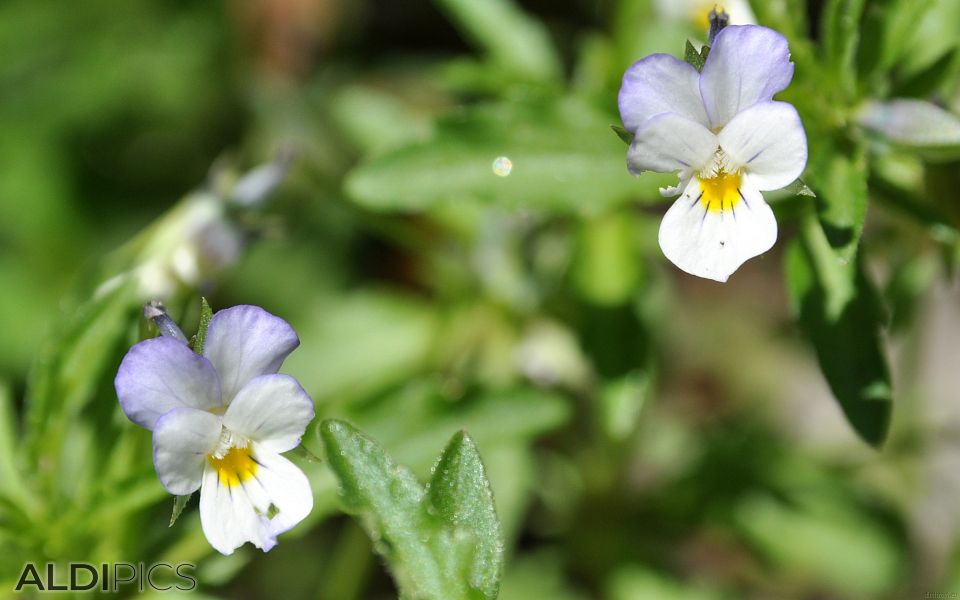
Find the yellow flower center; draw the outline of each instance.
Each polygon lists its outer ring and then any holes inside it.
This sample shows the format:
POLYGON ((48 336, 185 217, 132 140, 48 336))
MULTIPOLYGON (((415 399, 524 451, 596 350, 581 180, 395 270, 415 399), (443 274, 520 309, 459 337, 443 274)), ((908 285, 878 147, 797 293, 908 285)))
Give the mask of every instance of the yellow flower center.
POLYGON ((741 199, 739 188, 741 179, 740 172, 729 173, 721 171, 708 178, 698 178, 701 190, 700 203, 710 212, 721 212, 727 210, 732 210, 741 199))
POLYGON ((226 454, 219 458, 214 455, 208 455, 209 462, 217 470, 220 481, 230 487, 234 487, 254 476, 257 470, 258 465, 251 455, 248 447, 232 447, 226 454))

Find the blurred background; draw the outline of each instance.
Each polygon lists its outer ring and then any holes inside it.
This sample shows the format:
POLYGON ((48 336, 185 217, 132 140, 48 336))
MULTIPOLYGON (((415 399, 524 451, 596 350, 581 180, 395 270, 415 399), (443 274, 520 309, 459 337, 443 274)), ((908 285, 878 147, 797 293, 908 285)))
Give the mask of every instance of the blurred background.
MULTIPOLYGON (((392 581, 362 529, 340 511, 335 481, 322 463, 304 463, 317 497, 313 514, 267 555, 247 546, 228 558, 214 554, 201 534, 195 500, 169 529, 170 499, 152 472, 149 433, 129 423, 119 410, 111 382, 124 351, 149 332, 139 313, 143 302, 159 297, 188 333, 196 329, 201 293, 215 308, 255 303, 291 322, 303 343, 284 365, 314 397, 319 416, 349 419, 424 479, 447 439, 462 427, 475 438, 489 473, 507 540, 502 599, 828 599, 960 597, 960 377, 959 164, 952 151, 935 155, 862 116, 891 98, 923 99, 954 118, 960 110, 960 0, 730 2, 733 23, 759 22, 787 34, 798 67, 794 84, 782 97, 798 105, 811 140, 810 183, 819 198, 785 193, 770 197, 782 229, 775 249, 747 263, 725 284, 695 279, 669 265, 656 244, 658 223, 668 203, 656 191, 674 176, 627 174, 616 106, 620 77, 632 62, 657 50, 682 56, 685 40, 704 43, 710 2, 627 0, 229 0, 98 0, 70 3, 5 0, 0 6, 0 523, 0 585, 11 591, 25 562, 196 562, 201 598, 396 598, 392 581), (829 364, 829 345, 852 334, 840 328, 807 335, 786 256, 808 211, 853 197, 844 186, 861 190, 853 250, 881 310, 868 341, 889 370, 894 400, 891 434, 879 450, 863 442, 846 421, 823 372, 856 372, 859 362, 829 364), (833 22, 848 50, 848 70, 830 70, 833 22)), ((303 444, 319 455, 320 444, 311 428, 303 444)))

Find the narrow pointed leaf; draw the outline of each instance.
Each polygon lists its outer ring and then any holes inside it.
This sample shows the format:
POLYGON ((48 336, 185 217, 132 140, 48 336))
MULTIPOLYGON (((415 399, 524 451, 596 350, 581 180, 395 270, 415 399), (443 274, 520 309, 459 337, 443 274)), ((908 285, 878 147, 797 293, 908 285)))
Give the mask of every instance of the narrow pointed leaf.
POLYGON ((629 145, 633 142, 635 135, 621 126, 611 125, 611 128, 614 132, 625 144, 629 145))
POLYGON ((323 461, 312 452, 301 444, 289 452, 289 454, 309 463, 319 463, 323 461))
POLYGON ((817 222, 810 216, 802 237, 791 245, 786 255, 786 272, 790 297, 799 324, 813 345, 823 374, 851 426, 863 440, 878 448, 886 438, 891 418, 893 396, 888 367, 881 345, 881 331, 883 316, 876 293, 858 260, 845 264, 840 262, 830 248, 817 222))
POLYGON ((168 526, 172 527, 178 519, 187 505, 193 494, 184 495, 176 496, 174 499, 173 507, 171 517, 168 526))
POLYGON ((784 189, 792 195, 801 196, 805 196, 815 198, 816 194, 802 179, 798 179, 784 189))
POLYGON ((193 348, 196 353, 203 354, 206 333, 210 322, 213 316, 213 312, 205 297, 201 297, 201 310, 198 330, 193 339, 193 348))

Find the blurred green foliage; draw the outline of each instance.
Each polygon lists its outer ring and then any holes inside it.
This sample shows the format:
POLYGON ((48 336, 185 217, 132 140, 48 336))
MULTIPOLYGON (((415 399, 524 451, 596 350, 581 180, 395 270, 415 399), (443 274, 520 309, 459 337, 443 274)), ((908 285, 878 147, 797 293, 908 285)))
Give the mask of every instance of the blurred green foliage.
POLYGON ((725 286, 691 279, 665 263, 655 239, 669 176, 629 177, 617 135, 616 93, 625 67, 652 51, 683 55, 686 39, 703 42, 698 2, 680 19, 650 0, 600 2, 261 0, 214 3, 102 0, 71 5, 9 0, 0 5, 0 162, 0 313, 5 316, 0 356, 0 589, 11 590, 25 561, 195 562, 203 597, 390 598, 421 573, 448 559, 487 597, 526 599, 902 598, 960 591, 956 430, 957 263, 960 258, 960 3, 956 0, 792 0, 751 3, 757 21, 787 35, 796 69, 794 82, 781 96, 801 112, 811 148, 805 180, 816 199, 796 188, 770 197, 782 231, 776 249, 744 266, 725 286), (245 548, 228 557, 214 555, 201 533, 194 501, 169 529, 171 500, 153 474, 149 433, 129 423, 119 410, 111 382, 125 350, 152 332, 140 317, 141 304, 159 296, 188 332, 200 319, 200 293, 216 308, 242 303, 259 304, 293 323, 303 343, 284 365, 316 400, 318 417, 342 424, 308 431, 298 463, 310 477, 316 500, 313 514, 267 555, 245 548), (232 192, 250 168, 293 153, 293 165, 271 201, 241 207, 232 192), (344 475, 374 464, 416 496, 399 508, 344 486, 344 475), (437 538, 387 550, 374 534, 393 516, 402 532, 424 501, 434 502, 437 538), (491 519, 485 485, 465 486, 456 503, 429 496, 444 480, 430 469, 445 446, 441 464, 487 478, 499 520, 491 519), (348 422, 368 435, 366 464, 308 459, 358 437, 348 422), (503 155, 514 163, 508 176, 495 175, 492 162, 503 155), (454 506, 474 507, 462 532, 454 506))

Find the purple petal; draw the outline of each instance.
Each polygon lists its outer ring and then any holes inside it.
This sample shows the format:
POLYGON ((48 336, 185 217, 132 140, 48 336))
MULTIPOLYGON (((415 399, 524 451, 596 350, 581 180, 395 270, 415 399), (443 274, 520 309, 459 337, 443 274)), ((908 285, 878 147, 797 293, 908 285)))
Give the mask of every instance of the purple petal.
POLYGON ((224 404, 229 404, 240 389, 256 376, 276 373, 284 360, 299 344, 299 339, 293 329, 286 321, 256 306, 240 305, 217 312, 209 323, 204 346, 204 354, 215 367, 220 379, 224 404))
POLYGON ((620 113, 625 129, 634 133, 649 118, 665 112, 674 112, 706 126, 707 121, 699 88, 699 75, 694 67, 672 56, 665 54, 653 54, 633 64, 624 74, 618 100, 620 113))
POLYGON ((159 337, 140 342, 131 348, 122 361, 115 379, 115 386, 121 407, 130 420, 139 425, 152 430, 158 418, 173 409, 183 407, 207 409, 220 405, 220 384, 213 366, 209 361, 193 352, 182 342, 166 337, 159 337))
POLYGON ((715 130, 725 125, 739 112, 758 102, 771 100, 774 94, 786 88, 793 76, 794 66, 791 62, 786 38, 772 29, 753 25, 725 27, 716 37, 700 76, 700 91, 711 128, 715 130))

